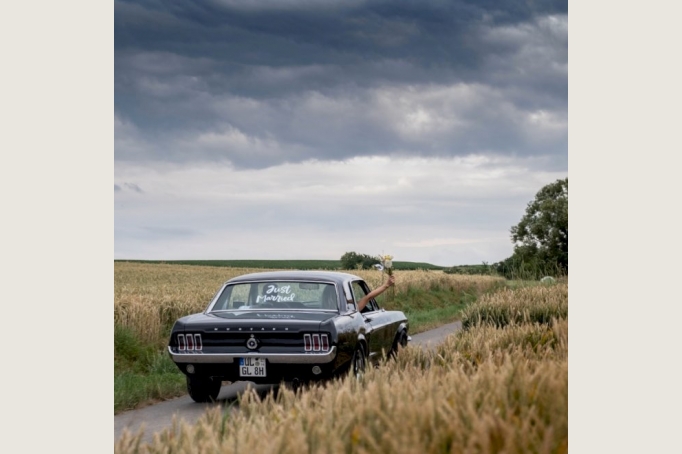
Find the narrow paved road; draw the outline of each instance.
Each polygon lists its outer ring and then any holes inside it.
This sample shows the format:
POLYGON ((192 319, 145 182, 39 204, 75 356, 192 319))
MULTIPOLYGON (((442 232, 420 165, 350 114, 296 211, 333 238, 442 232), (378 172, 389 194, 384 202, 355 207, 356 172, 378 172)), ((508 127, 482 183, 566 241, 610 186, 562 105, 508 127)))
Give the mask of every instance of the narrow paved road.
MULTIPOLYGON (((202 416, 206 409, 217 406, 228 406, 236 401, 238 395, 250 386, 254 387, 257 391, 265 393, 273 387, 269 385, 254 385, 247 382, 238 382, 223 386, 216 403, 197 404, 187 395, 143 408, 122 413, 114 416, 114 441, 118 440, 126 429, 133 433, 138 433, 141 428, 145 434, 144 441, 151 442, 154 434, 170 427, 174 416, 189 423, 194 423, 202 416)), ((446 336, 461 329, 461 322, 450 323, 436 329, 411 336, 412 340, 411 345, 431 348, 443 341, 446 336)))

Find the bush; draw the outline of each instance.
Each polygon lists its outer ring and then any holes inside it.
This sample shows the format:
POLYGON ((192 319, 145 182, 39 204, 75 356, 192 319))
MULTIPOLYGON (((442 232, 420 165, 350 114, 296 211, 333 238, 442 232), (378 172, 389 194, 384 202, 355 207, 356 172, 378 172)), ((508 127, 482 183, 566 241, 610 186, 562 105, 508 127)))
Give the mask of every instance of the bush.
POLYGON ((379 260, 375 257, 365 254, 359 254, 355 252, 346 252, 340 259, 342 268, 347 270, 360 269, 369 269, 375 264, 379 263, 379 260))

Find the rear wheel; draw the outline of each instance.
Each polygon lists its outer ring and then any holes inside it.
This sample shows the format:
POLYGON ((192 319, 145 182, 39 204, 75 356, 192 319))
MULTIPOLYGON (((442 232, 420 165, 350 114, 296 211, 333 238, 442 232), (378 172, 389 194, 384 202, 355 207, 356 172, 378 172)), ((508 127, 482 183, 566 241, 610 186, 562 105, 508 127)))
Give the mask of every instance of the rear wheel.
POLYGON ((187 376, 187 389, 190 396, 195 402, 203 403, 204 402, 212 402, 216 400, 221 388, 221 381, 207 377, 193 377, 187 376))

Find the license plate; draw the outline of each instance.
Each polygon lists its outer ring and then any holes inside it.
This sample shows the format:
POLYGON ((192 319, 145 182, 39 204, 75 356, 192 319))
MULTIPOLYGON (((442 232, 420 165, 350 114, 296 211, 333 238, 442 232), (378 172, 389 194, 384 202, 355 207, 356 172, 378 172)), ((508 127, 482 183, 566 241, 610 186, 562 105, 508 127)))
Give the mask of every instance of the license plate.
POLYGON ((239 358, 239 373, 241 377, 266 377, 266 362, 265 358, 239 358))

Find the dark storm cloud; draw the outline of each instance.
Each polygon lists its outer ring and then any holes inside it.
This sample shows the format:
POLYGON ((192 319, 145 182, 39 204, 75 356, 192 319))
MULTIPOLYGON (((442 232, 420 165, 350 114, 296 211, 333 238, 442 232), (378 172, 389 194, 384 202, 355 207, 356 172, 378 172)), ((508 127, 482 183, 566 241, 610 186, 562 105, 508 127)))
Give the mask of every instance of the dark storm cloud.
POLYGON ((567 2, 455 2, 271 1, 226 0, 209 2, 151 1, 115 2, 115 58, 116 160, 225 160, 244 167, 259 167, 308 159, 343 159, 351 156, 379 154, 415 154, 443 156, 480 152, 554 156, 560 167, 567 161, 567 2))

